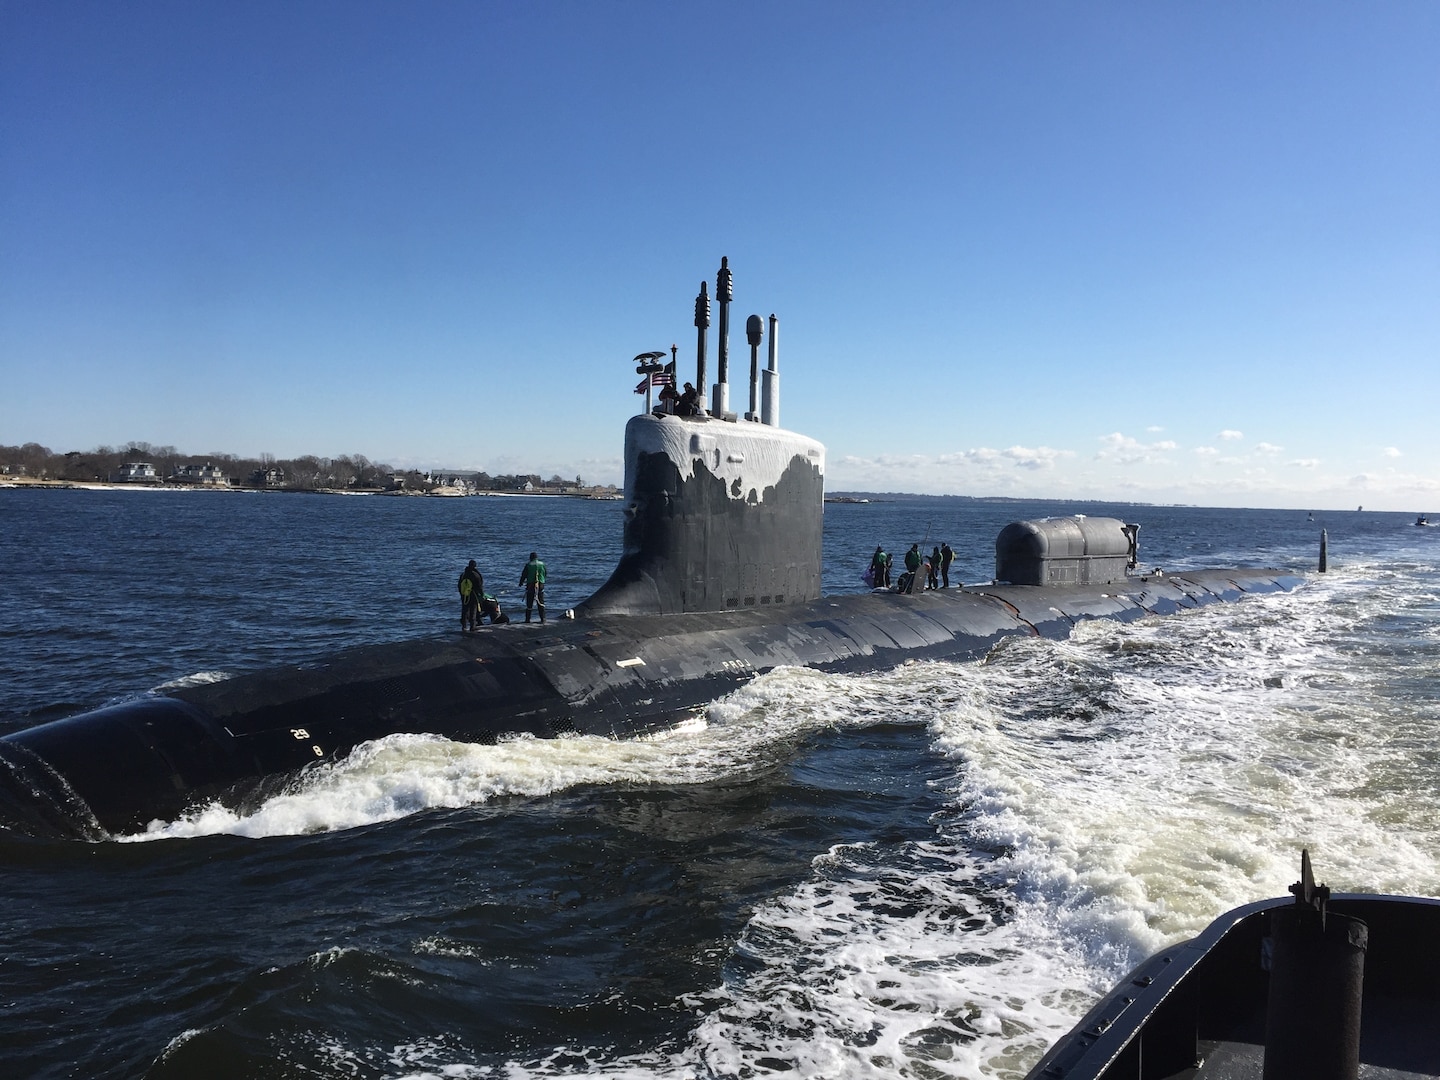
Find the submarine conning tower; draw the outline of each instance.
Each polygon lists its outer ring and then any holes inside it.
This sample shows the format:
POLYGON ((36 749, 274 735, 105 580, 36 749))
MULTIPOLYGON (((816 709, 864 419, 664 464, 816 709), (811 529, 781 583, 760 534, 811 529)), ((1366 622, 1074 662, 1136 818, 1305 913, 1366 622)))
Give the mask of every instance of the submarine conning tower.
MULTIPOLYGON (((728 411, 728 345, 721 337, 720 379, 711 398, 717 411, 708 415, 699 405, 688 415, 668 404, 629 419, 625 434, 624 544, 621 559, 608 581, 575 611, 579 616, 704 612, 801 603, 820 597, 824 495, 824 446, 811 438, 778 428, 777 319, 769 316, 769 347, 758 416, 753 408, 743 420, 728 411)), ((698 402, 705 401, 704 366, 708 305, 703 286, 696 305, 698 402)), ((716 292, 725 310, 731 299, 732 276, 723 259, 716 292)), ((759 347, 757 316, 748 321, 752 353, 759 347)), ((751 384, 759 377, 758 364, 751 362, 751 384)))

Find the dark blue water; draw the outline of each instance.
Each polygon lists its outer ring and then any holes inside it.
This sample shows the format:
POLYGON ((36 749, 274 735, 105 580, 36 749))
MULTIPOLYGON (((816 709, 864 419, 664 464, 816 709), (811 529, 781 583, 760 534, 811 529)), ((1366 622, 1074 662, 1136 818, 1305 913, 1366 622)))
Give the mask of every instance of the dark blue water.
MULTIPOLYGON (((714 706, 694 729, 631 744, 586 739, 470 747, 417 736, 386 741, 312 774, 247 818, 216 808, 127 840, 50 842, 0 832, 4 956, 0 970, 0 1060, 8 1077, 1018 1076, 1127 964, 1240 901, 1284 893, 1298 842, 1307 842, 1336 887, 1429 892, 1440 887, 1437 673, 1440 669, 1440 536, 1403 515, 1086 506, 1082 510, 1140 521, 1143 559, 1152 566, 1313 565, 1321 525, 1329 528, 1333 572, 1302 592, 1130 627, 1087 627, 1069 643, 1013 642, 981 665, 918 664, 875 678, 777 671, 714 706)), ((621 503, 559 499, 323 497, 202 493, 0 490, 0 730, 10 730, 184 679, 233 673, 354 644, 451 630, 458 617, 454 578, 472 556, 503 603, 514 605, 520 568, 532 548, 548 562, 552 607, 570 607, 600 584, 618 555, 621 503)), ((826 507, 826 591, 856 591, 873 546, 952 543, 961 580, 989 579, 995 535, 1008 520, 1060 512, 1064 507, 907 500, 826 507)))

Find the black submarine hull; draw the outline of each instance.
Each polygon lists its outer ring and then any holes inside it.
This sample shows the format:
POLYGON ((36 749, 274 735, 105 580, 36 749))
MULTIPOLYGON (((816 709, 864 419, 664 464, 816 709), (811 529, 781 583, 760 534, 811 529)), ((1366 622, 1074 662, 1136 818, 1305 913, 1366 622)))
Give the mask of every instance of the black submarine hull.
POLYGON ((1080 621, 1097 617, 1125 621, 1294 588, 1305 579, 1286 570, 1196 570, 1090 586, 986 586, 909 594, 883 593, 829 597, 778 607, 657 615, 600 615, 354 648, 313 663, 260 672, 138 699, 9 734, 0 741, 0 765, 15 789, 7 803, 27 807, 30 820, 11 824, 94 837, 133 832, 216 799, 242 808, 318 762, 333 761, 361 743, 398 733, 422 733, 482 744, 519 736, 595 735, 629 737, 671 727, 757 675, 785 665, 835 672, 879 672, 916 659, 977 659, 1009 635, 1065 638, 1080 621))

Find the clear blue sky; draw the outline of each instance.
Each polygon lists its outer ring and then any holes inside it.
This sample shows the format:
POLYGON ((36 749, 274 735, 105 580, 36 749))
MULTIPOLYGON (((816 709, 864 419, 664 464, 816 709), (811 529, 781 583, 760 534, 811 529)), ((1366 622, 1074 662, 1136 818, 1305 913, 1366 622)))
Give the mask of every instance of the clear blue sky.
POLYGON ((0 443, 40 442, 58 451, 143 440, 198 453, 364 455, 398 465, 467 467, 620 480, 622 423, 637 407, 632 355, 679 344, 683 372, 694 372, 693 296, 726 254, 736 275, 732 355, 748 368, 742 321, 750 313, 779 315, 784 425, 827 443, 829 488, 1132 499, 1227 505, 1440 510, 1440 3, 877 3, 91 2, 0 0, 0 443))

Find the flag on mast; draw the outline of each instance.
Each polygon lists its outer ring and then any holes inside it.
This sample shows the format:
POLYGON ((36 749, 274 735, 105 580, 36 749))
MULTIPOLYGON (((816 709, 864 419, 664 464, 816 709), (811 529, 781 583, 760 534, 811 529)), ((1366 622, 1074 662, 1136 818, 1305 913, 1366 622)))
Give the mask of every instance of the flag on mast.
POLYGON ((654 373, 641 380, 635 389, 636 394, 645 393, 647 389, 653 386, 662 386, 669 385, 674 381, 670 373, 662 371, 654 373))

